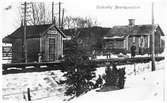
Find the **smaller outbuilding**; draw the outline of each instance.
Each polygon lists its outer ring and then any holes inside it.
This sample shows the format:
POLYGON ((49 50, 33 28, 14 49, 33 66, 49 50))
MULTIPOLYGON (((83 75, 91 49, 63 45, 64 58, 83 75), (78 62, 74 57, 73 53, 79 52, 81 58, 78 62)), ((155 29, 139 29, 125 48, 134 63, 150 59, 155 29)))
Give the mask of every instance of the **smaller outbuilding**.
MULTIPOLYGON (((46 24, 44 25, 35 25, 27 26, 26 29, 26 35, 27 53, 27 61, 30 62, 53 62, 57 60, 62 56, 63 56, 63 38, 66 38, 66 35, 58 28, 53 24, 46 24)), ((12 61, 13 63, 17 63, 24 62, 25 58, 24 57, 24 47, 23 43, 24 33, 23 34, 24 27, 21 25, 18 29, 11 34, 2 39, 4 43, 11 43, 12 45, 12 61)))

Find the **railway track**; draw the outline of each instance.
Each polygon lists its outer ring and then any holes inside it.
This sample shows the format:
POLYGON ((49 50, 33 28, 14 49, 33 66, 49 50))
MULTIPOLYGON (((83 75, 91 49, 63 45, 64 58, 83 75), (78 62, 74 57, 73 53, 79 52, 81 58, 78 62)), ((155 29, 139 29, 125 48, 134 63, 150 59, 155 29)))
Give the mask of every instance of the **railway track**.
MULTIPOLYGON (((39 72, 53 70, 62 70, 63 68, 62 69, 63 64, 62 61, 59 60, 54 62, 50 62, 34 63, 14 63, 6 64, 2 64, 3 74, 9 74, 18 73, 35 72, 39 72)), ((93 63, 98 67, 109 65, 112 65, 113 63, 117 65, 133 64, 136 63, 146 63, 150 61, 151 61, 151 57, 136 57, 134 58, 120 58, 106 59, 102 59, 92 60, 93 63)), ((163 57, 155 57, 156 62, 157 61, 160 61, 166 59, 163 57)))

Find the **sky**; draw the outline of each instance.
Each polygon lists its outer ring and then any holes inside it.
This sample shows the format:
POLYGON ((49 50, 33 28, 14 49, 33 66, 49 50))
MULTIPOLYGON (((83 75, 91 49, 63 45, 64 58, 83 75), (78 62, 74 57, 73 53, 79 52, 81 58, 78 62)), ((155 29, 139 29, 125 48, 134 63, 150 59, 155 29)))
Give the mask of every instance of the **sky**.
MULTIPOLYGON (((150 0, 60 0, 63 4, 62 3, 62 8, 65 8, 65 16, 75 16, 86 17, 90 17, 96 20, 97 20, 99 26, 106 27, 111 27, 115 25, 127 25, 128 23, 128 19, 136 19, 135 24, 151 24, 152 18, 151 10, 151 5, 152 1, 150 0)), ((2 38, 7 35, 11 34, 13 31, 17 29, 19 24, 18 23, 17 19, 18 13, 17 11, 19 2, 22 1, 23 3, 23 0, 16 0, 18 1, 12 0, 0 0, 0 28, 0 37, 2 38), (11 5, 12 7, 11 9, 7 10, 4 9, 11 5)), ((154 2, 154 14, 155 24, 159 24, 165 34, 167 34, 167 25, 165 21, 166 21, 167 15, 165 15, 165 10, 167 10, 167 1, 163 0, 153 0, 154 2)), ((46 3, 51 4, 51 0, 47 0, 46 3)), ((54 0, 55 4, 59 2, 59 0, 55 0, 54 0)), ((58 9, 58 5, 54 8, 58 9)), ((44 1, 42 0, 37 0, 40 1, 44 1)))

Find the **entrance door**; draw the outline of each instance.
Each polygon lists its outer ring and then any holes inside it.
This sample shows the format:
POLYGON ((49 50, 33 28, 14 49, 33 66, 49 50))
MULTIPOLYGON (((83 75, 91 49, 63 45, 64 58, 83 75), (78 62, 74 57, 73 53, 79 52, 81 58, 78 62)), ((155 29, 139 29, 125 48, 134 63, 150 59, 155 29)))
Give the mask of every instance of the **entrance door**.
POLYGON ((49 38, 49 61, 54 61, 55 59, 55 39, 53 38, 49 38))

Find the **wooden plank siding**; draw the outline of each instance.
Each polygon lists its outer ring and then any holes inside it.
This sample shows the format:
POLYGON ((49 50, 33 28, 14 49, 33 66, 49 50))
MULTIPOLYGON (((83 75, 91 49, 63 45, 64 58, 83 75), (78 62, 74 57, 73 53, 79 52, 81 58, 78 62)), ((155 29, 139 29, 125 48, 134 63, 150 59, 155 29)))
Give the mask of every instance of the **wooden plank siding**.
MULTIPOLYGON (((40 48, 39 43, 39 41, 40 43, 39 38, 30 38, 32 39, 27 39, 27 51, 28 51, 27 53, 28 57, 28 61, 31 62, 37 62, 38 60, 38 53, 40 52, 40 48)), ((13 42, 12 51, 12 55, 13 53, 12 57, 12 61, 15 62, 23 62, 24 60, 23 54, 23 50, 22 46, 23 48, 22 41, 21 39, 17 39, 13 42)))
POLYGON ((47 62, 50 61, 49 58, 49 39, 54 39, 55 41, 55 59, 56 61, 59 57, 60 56, 64 55, 63 54, 63 44, 62 37, 60 33, 56 34, 48 34, 48 33, 43 37, 42 38, 42 47, 43 57, 43 61, 47 62))
POLYGON ((40 52, 40 38, 30 38, 32 39, 27 39, 27 49, 28 61, 31 62, 38 62, 38 55, 40 52))
POLYGON ((23 60, 23 51, 22 40, 20 39, 16 39, 16 40, 12 42, 12 61, 13 63, 22 62, 23 60))
MULTIPOLYGON (((61 38, 65 37, 64 34, 60 33, 60 32, 55 26, 51 26, 49 29, 45 30, 45 32, 43 33, 39 32, 39 34, 27 34, 30 35, 36 35, 36 37, 31 37, 27 38, 26 42, 27 46, 27 57, 28 55, 27 61, 30 62, 39 62, 39 53, 42 57, 40 61, 43 62, 52 62, 56 61, 59 57, 63 55, 63 39, 61 38), (49 57, 49 40, 50 38, 54 39, 54 51, 53 51, 55 55, 53 60, 50 60, 49 57)), ((24 57, 23 44, 22 37, 17 37, 19 38, 14 38, 12 41, 12 63, 23 63, 24 61, 24 57)), ((17 35, 22 35, 18 33, 17 35)), ((31 31, 30 29, 29 31, 31 31)), ((33 31, 32 33, 34 33, 33 31)))
POLYGON ((139 47, 144 48, 142 49, 147 49, 148 48, 148 44, 149 36, 145 36, 133 37, 132 36, 128 38, 128 52, 132 52, 130 50, 131 46, 132 48, 133 42, 136 47, 136 53, 139 54, 139 47), (140 43, 141 43, 141 40, 143 37, 143 41, 144 43, 142 47, 140 43))

